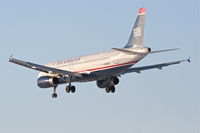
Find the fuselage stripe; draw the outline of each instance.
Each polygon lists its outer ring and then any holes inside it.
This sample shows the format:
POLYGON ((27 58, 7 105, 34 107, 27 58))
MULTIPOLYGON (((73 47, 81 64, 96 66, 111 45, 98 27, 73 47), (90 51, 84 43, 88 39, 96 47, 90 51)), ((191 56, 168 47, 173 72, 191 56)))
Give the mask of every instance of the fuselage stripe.
POLYGON ((140 60, 135 60, 137 61, 128 62, 119 64, 113 65, 103 67, 88 69, 87 70, 75 71, 75 72, 79 73, 83 72, 92 71, 104 69, 117 67, 120 66, 132 64, 136 63, 140 60))

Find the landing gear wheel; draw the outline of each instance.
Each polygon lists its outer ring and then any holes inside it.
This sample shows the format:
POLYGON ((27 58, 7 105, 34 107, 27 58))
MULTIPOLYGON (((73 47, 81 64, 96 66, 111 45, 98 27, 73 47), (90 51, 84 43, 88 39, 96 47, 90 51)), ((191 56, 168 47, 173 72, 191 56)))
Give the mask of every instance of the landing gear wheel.
POLYGON ((108 93, 112 90, 108 87, 105 88, 106 93, 108 93))
POLYGON ((52 95, 52 98, 57 98, 57 93, 52 93, 51 97, 52 95))
POLYGON ((110 88, 111 92, 114 93, 115 91, 115 87, 113 86, 111 87, 110 88))
POLYGON ((75 86, 66 86, 66 92, 69 93, 70 92, 75 93, 76 89, 75 86))
POLYGON ((70 86, 66 86, 66 92, 69 93, 70 91, 70 86))
POLYGON ((69 76, 69 84, 70 85, 66 86, 66 91, 67 93, 72 92, 73 94, 76 90, 75 86, 71 86, 71 84, 72 76, 69 76))
POLYGON ((75 86, 71 86, 70 89, 73 94, 76 90, 75 86))

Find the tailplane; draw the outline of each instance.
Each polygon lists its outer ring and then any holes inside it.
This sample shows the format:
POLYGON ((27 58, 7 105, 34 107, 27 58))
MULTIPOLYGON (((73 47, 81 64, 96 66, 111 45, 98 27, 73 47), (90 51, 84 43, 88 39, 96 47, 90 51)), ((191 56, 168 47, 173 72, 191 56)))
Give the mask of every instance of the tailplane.
POLYGON ((144 25, 146 12, 146 8, 140 8, 138 12, 138 16, 137 17, 133 28, 127 44, 126 44, 125 48, 138 47, 143 47, 143 43, 144 31, 144 25))

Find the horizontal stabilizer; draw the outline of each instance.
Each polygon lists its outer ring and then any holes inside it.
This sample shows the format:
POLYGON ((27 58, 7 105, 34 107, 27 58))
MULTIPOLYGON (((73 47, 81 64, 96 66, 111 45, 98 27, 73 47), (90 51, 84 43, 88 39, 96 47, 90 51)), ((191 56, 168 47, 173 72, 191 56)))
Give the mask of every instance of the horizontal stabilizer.
POLYGON ((173 49, 168 49, 164 50, 152 51, 149 53, 154 53, 165 52, 169 51, 180 50, 177 48, 173 49))

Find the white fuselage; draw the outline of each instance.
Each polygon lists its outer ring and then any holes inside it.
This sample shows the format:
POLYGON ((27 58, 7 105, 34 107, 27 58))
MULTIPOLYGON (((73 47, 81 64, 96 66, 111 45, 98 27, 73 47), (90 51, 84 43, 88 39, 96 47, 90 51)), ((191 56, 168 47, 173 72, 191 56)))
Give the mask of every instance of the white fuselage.
MULTIPOLYGON (((126 70, 133 65, 139 61, 143 58, 148 54, 148 48, 126 48, 127 50, 140 52, 143 54, 129 54, 114 50, 112 50, 105 52, 84 56, 74 58, 70 59, 63 60, 52 62, 46 65, 46 66, 63 70, 65 70, 78 73, 84 73, 89 75, 95 73, 95 79, 94 77, 90 79, 81 79, 76 81, 89 81, 94 79, 95 81, 97 77, 101 78, 102 76, 102 79, 104 75, 108 76, 110 72, 110 75, 117 75, 126 70)), ((56 76, 56 75, 40 72, 42 73, 39 73, 38 77, 47 76, 52 76, 52 77, 56 76)))

